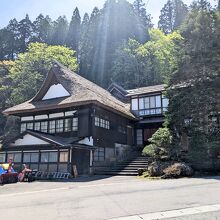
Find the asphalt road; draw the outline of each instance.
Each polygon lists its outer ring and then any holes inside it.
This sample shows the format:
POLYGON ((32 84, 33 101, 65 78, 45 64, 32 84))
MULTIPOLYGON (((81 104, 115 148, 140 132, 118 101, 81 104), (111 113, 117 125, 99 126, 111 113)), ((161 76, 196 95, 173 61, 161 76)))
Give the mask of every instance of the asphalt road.
POLYGON ((0 186, 0 220, 11 219, 19 220, 21 219, 33 220, 68 219, 79 220, 126 219, 136 220, 141 219, 153 219, 148 217, 159 212, 170 213, 165 211, 173 210, 182 213, 182 210, 190 211, 188 208, 196 207, 198 212, 193 214, 170 218, 166 216, 160 219, 179 219, 183 220, 187 219, 205 220, 220 219, 220 177, 194 178, 186 179, 188 178, 173 180, 151 180, 139 179, 136 177, 106 177, 81 178, 70 182, 44 182, 22 183, 0 186), (205 212, 199 212, 199 207, 205 207, 205 212), (209 208, 209 207, 219 207, 219 210, 209 208))

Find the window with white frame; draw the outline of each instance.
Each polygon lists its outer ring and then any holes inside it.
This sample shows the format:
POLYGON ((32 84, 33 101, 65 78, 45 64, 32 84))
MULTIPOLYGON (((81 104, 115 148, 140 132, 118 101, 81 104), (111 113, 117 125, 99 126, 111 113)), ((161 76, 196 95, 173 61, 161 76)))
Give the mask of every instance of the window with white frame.
POLYGON ((8 160, 11 159, 12 159, 12 161, 16 163, 17 161, 18 163, 21 162, 21 153, 17 152, 15 153, 9 153, 8 156, 8 160))
POLYGON ((5 162, 6 156, 6 154, 4 153, 0 153, 0 163, 5 163, 6 161, 5 162))
POLYGON ((33 123, 31 122, 29 123, 27 123, 27 130, 33 130, 33 123))
POLYGON ((48 163, 50 163, 59 161, 58 160, 58 152, 41 152, 41 162, 46 163, 50 162, 48 163))
POLYGON ((72 131, 77 131, 78 129, 78 118, 73 118, 72 121, 72 131))
POLYGON ((68 151, 61 151, 60 154, 59 161, 62 162, 68 162, 68 151))
POLYGON ((43 132, 47 133, 48 131, 48 121, 42 121, 41 124, 41 132, 43 132))
POLYGON ((20 131, 22 134, 25 130, 26 132, 26 123, 21 123, 20 131))
POLYGON ((39 160, 39 153, 37 152, 25 152, 23 155, 23 162, 26 163, 37 163, 39 160))
POLYGON ((109 130, 110 128, 110 122, 107 120, 96 116, 95 119, 95 126, 107 129, 109 130))
POLYGON ((162 98, 163 112, 167 111, 167 110, 169 103, 169 99, 167 99, 163 94, 162 98))
POLYGON ((72 118, 68 118, 66 119, 65 120, 65 124, 64 131, 66 132, 70 132, 71 131, 72 123, 72 118))
POLYGON ((62 133, 63 131, 64 126, 64 122, 63 119, 58 119, 60 120, 56 120, 56 133, 62 133))
POLYGON ((105 148, 103 147, 98 147, 94 152, 93 156, 94 154, 94 161, 104 161, 105 159, 105 148))
POLYGON ((35 122, 34 125, 34 130, 36 131, 40 131, 40 122, 35 122))
POLYGON ((118 127, 118 131, 123 134, 126 134, 126 127, 122 125, 119 125, 118 127))
POLYGON ((55 133, 56 123, 56 122, 57 121, 53 120, 49 122, 49 133, 55 133))
POLYGON ((143 143, 143 133, 142 129, 137 129, 136 132, 136 137, 137 145, 142 145, 143 143))

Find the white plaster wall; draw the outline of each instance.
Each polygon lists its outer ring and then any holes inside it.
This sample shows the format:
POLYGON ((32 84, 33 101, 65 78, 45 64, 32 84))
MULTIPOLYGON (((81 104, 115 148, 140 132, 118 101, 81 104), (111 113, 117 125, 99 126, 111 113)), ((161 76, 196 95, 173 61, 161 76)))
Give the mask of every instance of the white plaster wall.
POLYGON ((88 138, 85 138, 82 140, 77 143, 83 144, 90 145, 88 146, 93 146, 93 140, 92 136, 88 138))
POLYGON ((42 100, 53 99, 51 98, 65 97, 70 95, 66 89, 60 84, 56 84, 55 86, 55 84, 51 86, 48 90, 44 97, 43 96, 42 100))
POLYGON ((65 116, 71 116, 75 114, 76 113, 75 109, 74 111, 69 111, 65 112, 65 116))
POLYGON ((32 116, 28 116, 26 117, 21 117, 21 121, 29 121, 33 120, 34 117, 32 116))
POLYGON ((35 118, 35 120, 48 119, 48 116, 46 115, 36 115, 35 118))
POLYGON ((29 134, 27 134, 23 136, 23 139, 18 139, 12 144, 10 145, 13 146, 17 146, 32 145, 48 145, 49 143, 33 136, 29 134))
POLYGON ((54 118, 63 117, 64 115, 64 113, 62 111, 61 113, 57 113, 49 114, 49 118, 54 118))

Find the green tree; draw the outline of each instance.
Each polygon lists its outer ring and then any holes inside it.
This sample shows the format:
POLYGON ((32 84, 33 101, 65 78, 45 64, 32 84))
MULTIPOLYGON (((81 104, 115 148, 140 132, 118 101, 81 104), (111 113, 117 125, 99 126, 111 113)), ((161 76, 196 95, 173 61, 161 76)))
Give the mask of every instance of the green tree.
POLYGON ((65 42, 68 29, 68 22, 65 16, 59 16, 57 20, 53 22, 53 24, 51 39, 50 44, 55 45, 64 45, 65 42))
POLYGON ((86 75, 88 72, 89 66, 89 62, 86 62, 87 57, 87 53, 89 46, 90 48, 91 43, 89 39, 89 34, 88 30, 89 30, 90 19, 88 13, 85 13, 82 21, 81 28, 80 36, 79 47, 79 60, 78 58, 79 64, 79 69, 82 75, 83 75, 87 78, 89 77, 86 75))
POLYGON ((74 50, 78 52, 79 47, 79 43, 81 27, 81 19, 78 8, 76 7, 73 13, 73 15, 70 23, 69 28, 67 35, 66 41, 66 45, 74 50))
POLYGON ((191 10, 187 18, 182 27, 181 31, 184 38, 182 48, 184 52, 179 64, 177 71, 172 75, 169 84, 169 89, 167 94, 170 100, 168 119, 169 125, 171 127, 177 142, 179 142, 182 135, 186 134, 191 137, 191 144, 194 145, 194 150, 198 152, 203 147, 200 140, 205 144, 219 138, 218 130, 212 128, 216 127, 215 123, 211 123, 213 117, 216 117, 219 113, 220 107, 219 103, 220 97, 220 77, 219 79, 220 68, 219 64, 220 60, 219 23, 220 20, 218 14, 215 10, 213 10, 208 2, 204 0, 200 0, 191 4, 191 10))
POLYGON ((33 23, 34 29, 34 38, 37 42, 48 43, 50 42, 51 33, 52 29, 52 22, 49 16, 44 17, 42 14, 40 14, 33 23))
POLYGON ((161 14, 159 18, 158 27, 160 29, 165 33, 167 34, 172 32, 180 27, 180 26, 183 22, 188 12, 188 8, 187 7, 183 2, 182 0, 168 0, 166 4, 164 6, 161 11, 161 14))
POLYGON ((142 154, 145 155, 149 156, 156 160, 166 158, 171 158, 173 155, 172 148, 172 144, 173 138, 171 133, 169 129, 167 128, 159 128, 152 136, 149 140, 150 144, 146 146, 143 150, 142 154))
POLYGON ((9 107, 9 103, 7 102, 11 94, 12 90, 11 85, 12 85, 12 81, 9 76, 9 72, 12 67, 14 64, 14 62, 12 61, 1 61, 0 64, 0 98, 1 96, 0 103, 0 136, 3 134, 6 118, 3 116, 2 111, 8 107, 9 107))
MULTIPOLYGON (((8 47, 10 51, 8 55, 7 59, 11 59, 14 60, 16 56, 19 51, 19 36, 18 25, 18 21, 16 19, 12 19, 11 21, 10 19, 8 26, 7 25, 6 30, 8 30, 11 34, 10 38, 9 36, 7 40, 7 46, 5 47, 8 47)), ((4 58, 0 60, 6 59, 4 58)), ((5 39, 4 37, 3 42, 5 39)))
POLYGON ((33 34, 33 25, 27 14, 24 19, 21 20, 18 24, 18 36, 19 48, 19 52, 25 52, 28 44, 31 42, 33 34))
POLYGON ((28 47, 27 52, 19 54, 16 60, 14 65, 10 71, 10 76, 13 81, 12 92, 11 96, 9 101, 11 105, 17 104, 29 99, 34 96, 39 89, 48 71, 52 64, 52 60, 54 59, 61 63, 72 70, 76 71, 78 66, 77 61, 74 55, 75 53, 74 51, 65 47, 61 46, 49 46, 43 43, 31 43, 28 47))
POLYGON ((112 71, 114 74, 112 80, 117 82, 126 88, 134 88, 143 86, 159 84, 165 82, 169 76, 171 72, 177 68, 178 60, 180 56, 180 50, 179 43, 182 39, 181 35, 177 32, 167 35, 163 34, 160 30, 156 29, 151 29, 150 34, 151 40, 144 44, 140 44, 134 40, 129 40, 127 44, 123 47, 118 50, 116 54, 112 71))
POLYGON ((11 42, 15 41, 14 40, 14 38, 13 33, 5 28, 0 30, 0 43, 1 41, 0 48, 0 60, 9 59, 13 59, 13 45, 11 45, 11 42))

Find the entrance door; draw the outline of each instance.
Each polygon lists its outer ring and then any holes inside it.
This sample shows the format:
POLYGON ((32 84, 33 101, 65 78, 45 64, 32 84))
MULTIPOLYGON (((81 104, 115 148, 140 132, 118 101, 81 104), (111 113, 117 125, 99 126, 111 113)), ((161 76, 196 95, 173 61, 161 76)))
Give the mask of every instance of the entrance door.
POLYGON ((144 145, 150 144, 149 143, 148 139, 151 138, 154 133, 159 129, 157 128, 148 128, 144 129, 144 145))
POLYGON ((72 154, 72 165, 76 165, 77 170, 78 174, 88 174, 89 172, 90 156, 90 152, 89 150, 73 149, 72 154))

